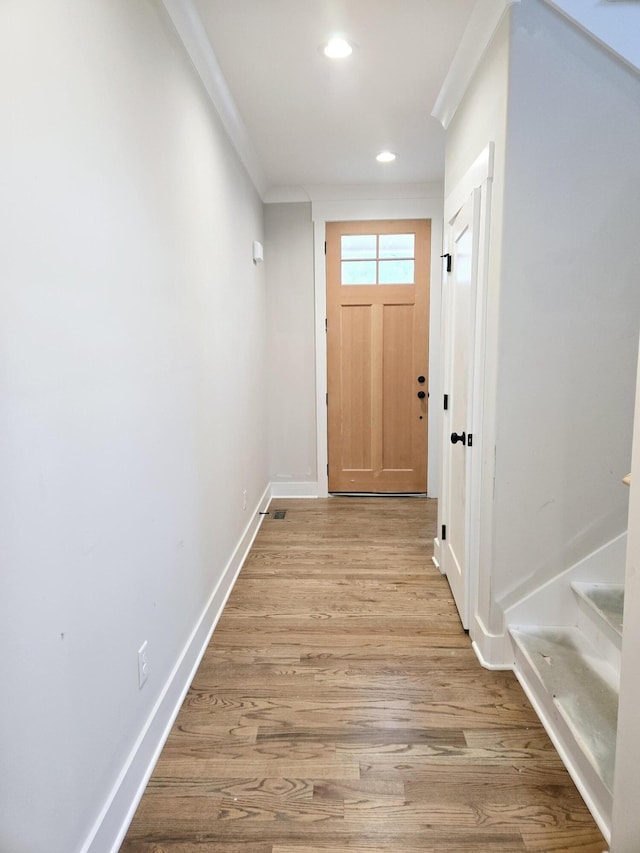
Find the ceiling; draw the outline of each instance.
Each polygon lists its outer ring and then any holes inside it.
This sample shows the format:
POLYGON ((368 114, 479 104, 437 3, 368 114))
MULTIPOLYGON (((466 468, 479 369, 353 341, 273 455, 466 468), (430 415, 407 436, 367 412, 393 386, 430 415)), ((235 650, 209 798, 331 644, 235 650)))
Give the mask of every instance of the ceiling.
POLYGON ((193 0, 241 119, 245 125, 268 188, 299 188, 322 185, 435 182, 444 179, 444 129, 430 114, 476 0, 193 0), (322 45, 336 32, 347 37, 355 47, 350 59, 329 61, 322 52, 322 45), (375 160, 376 153, 386 148, 398 154, 395 162, 384 165, 375 160))

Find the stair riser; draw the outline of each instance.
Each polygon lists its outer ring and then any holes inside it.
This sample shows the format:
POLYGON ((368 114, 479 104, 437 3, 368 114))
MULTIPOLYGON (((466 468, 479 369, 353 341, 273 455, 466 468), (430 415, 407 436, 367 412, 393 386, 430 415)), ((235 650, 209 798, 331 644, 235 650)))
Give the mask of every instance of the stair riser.
POLYGON ((593 644, 603 658, 616 672, 618 680, 617 684, 618 690, 621 664, 621 638, 601 616, 586 602, 578 596, 578 627, 593 644))

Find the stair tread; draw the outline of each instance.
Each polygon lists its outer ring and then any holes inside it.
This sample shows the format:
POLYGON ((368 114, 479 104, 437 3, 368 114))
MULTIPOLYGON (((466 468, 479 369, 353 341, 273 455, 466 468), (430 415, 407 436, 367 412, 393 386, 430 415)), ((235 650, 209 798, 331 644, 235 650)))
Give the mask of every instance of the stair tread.
POLYGON ((613 671, 578 628, 518 626, 510 629, 512 636, 527 658, 567 724, 573 732, 573 736, 607 788, 612 792, 617 722, 618 698, 613 671))
POLYGON ((576 593, 592 607, 617 634, 622 635, 623 626, 624 584, 618 584, 573 582, 572 587, 576 593))

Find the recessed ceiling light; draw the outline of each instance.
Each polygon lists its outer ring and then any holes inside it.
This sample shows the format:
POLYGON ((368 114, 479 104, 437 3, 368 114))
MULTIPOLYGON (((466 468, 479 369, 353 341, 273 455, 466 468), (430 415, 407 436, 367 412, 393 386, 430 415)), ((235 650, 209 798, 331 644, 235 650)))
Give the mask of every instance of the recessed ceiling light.
POLYGON ((388 163, 393 161, 396 159, 396 155, 389 151, 383 151, 378 154, 376 158, 378 162, 384 163, 388 163))
POLYGON ((341 59, 350 56, 353 50, 352 46, 342 37, 335 37, 330 40, 324 48, 324 54, 328 57, 334 59, 341 59))

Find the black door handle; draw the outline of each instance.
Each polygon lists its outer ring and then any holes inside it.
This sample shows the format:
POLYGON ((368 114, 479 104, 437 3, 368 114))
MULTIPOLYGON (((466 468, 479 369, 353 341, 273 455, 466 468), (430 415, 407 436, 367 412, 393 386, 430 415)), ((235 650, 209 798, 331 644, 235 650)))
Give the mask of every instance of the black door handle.
POLYGON ((426 397, 426 393, 424 391, 420 391, 416 394, 419 399, 423 399, 426 397))
POLYGON ((425 376, 421 375, 420 375, 417 380, 420 384, 424 384, 425 380, 425 376))
POLYGON ((463 432, 459 435, 454 432, 451 433, 451 443, 454 444, 461 442, 464 444, 466 443, 466 432, 463 432))

